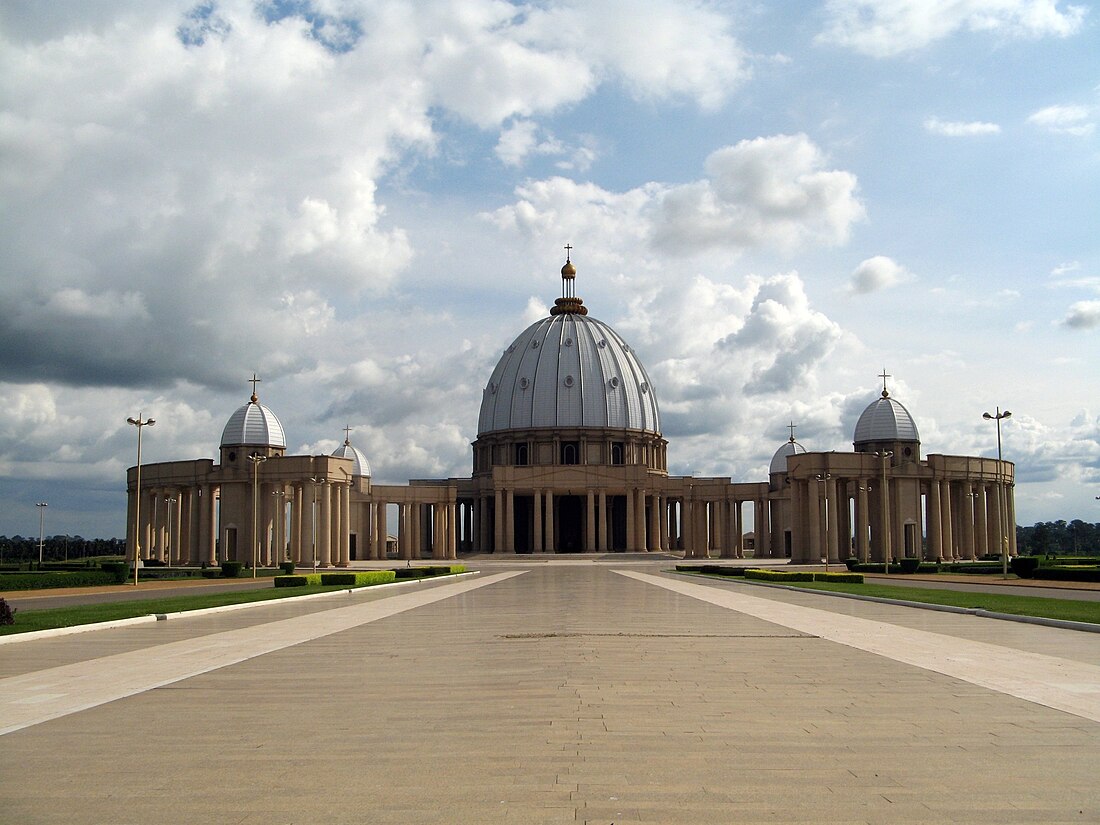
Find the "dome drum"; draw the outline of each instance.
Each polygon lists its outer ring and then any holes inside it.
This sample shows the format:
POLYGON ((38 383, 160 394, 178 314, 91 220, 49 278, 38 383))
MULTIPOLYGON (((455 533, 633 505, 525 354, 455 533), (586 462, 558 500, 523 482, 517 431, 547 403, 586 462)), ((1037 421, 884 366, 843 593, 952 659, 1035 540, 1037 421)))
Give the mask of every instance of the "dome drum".
POLYGON ((514 430, 483 435, 473 444, 475 476, 491 474, 495 466, 538 466, 547 467, 576 465, 597 466, 645 466, 649 471, 667 474, 667 442, 657 434, 640 430, 610 430, 602 428, 576 428, 551 431, 538 429, 514 430))

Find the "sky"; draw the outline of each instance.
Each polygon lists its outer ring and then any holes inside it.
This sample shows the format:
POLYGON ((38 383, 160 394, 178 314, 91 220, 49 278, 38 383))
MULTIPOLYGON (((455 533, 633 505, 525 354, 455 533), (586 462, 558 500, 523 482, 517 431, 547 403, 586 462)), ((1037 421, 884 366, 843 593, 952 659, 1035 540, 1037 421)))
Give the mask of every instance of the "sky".
POLYGON ((1100 517, 1100 3, 1041 0, 886 0, 502 2, 498 0, 8 0, 0 5, 0 535, 38 535, 37 502, 47 502, 46 535, 122 536, 125 469, 135 463, 137 435, 127 416, 156 418, 143 434, 143 462, 215 458, 223 424, 248 398, 255 372, 261 401, 281 418, 291 453, 331 453, 349 428, 381 483, 469 474, 482 391, 502 350, 560 294, 564 245, 572 245, 579 293, 592 315, 614 326, 645 363, 659 401, 671 472, 761 481, 790 421, 807 450, 850 450, 855 421, 889 376, 890 393, 914 415, 925 453, 996 456, 997 430, 981 413, 1011 410, 1002 427, 1004 458, 1016 462, 1018 522, 1100 517))

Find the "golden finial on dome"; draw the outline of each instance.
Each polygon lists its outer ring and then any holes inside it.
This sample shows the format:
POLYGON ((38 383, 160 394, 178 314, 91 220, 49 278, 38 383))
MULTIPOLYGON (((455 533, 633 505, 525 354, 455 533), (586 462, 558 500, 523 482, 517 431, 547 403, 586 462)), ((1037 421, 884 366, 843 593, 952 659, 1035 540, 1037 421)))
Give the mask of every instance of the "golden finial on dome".
POLYGON ((574 279, 576 275, 576 267, 571 263, 571 259, 570 255, 572 246, 568 244, 564 247, 567 252, 567 260, 561 269, 561 274, 564 279, 574 279))
POLYGON ((887 388, 886 379, 892 376, 886 372, 884 367, 883 373, 879 375, 883 380, 883 388, 881 396, 883 398, 889 398, 889 393, 887 388))
POLYGON ((553 316, 564 314, 573 314, 588 315, 588 309, 583 306, 583 302, 575 293, 575 285, 576 269, 571 260, 571 254, 572 246, 568 244, 564 247, 567 252, 567 260, 561 269, 562 283, 562 297, 555 300, 555 306, 551 308, 550 313, 553 316))

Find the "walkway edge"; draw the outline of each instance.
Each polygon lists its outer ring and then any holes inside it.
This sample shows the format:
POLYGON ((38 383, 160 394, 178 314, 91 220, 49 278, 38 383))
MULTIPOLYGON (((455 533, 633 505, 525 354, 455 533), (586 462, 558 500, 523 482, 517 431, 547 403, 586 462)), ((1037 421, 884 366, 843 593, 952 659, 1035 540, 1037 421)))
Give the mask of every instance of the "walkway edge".
MULTIPOLYGON (((323 598, 338 595, 347 595, 366 588, 344 588, 325 592, 236 604, 169 613, 151 614, 104 622, 92 623, 0 636, 0 645, 30 641, 158 621, 186 618, 255 607, 268 606, 275 603, 323 598)), ((463 573, 434 577, 427 579, 411 579, 367 586, 371 588, 384 588, 456 579, 480 574, 481 571, 470 571, 463 573)))
POLYGON ((955 606, 830 591, 825 591, 783 584, 750 580, 725 576, 720 577, 690 572, 670 571, 682 575, 696 576, 710 580, 778 589, 802 593, 893 605, 943 612, 971 615, 987 618, 1094 633, 1100 633, 1100 624, 994 612, 979 608, 966 608, 955 606))

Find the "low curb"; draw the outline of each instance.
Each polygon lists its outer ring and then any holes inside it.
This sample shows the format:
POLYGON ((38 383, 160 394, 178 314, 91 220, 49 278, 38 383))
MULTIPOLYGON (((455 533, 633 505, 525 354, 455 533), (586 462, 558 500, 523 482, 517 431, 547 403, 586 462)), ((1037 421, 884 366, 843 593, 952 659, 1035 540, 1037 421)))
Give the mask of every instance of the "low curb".
POLYGON ((0 637, 0 645, 71 635, 80 633, 154 622, 193 617, 276 604, 282 602, 317 599, 340 595, 349 595, 360 591, 399 586, 423 584, 444 579, 453 579, 480 574, 480 570, 423 579, 411 579, 355 588, 344 588, 326 592, 287 597, 168 613, 151 614, 123 619, 13 634, 0 637))

